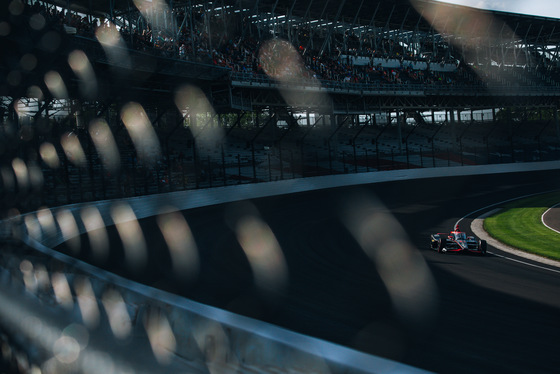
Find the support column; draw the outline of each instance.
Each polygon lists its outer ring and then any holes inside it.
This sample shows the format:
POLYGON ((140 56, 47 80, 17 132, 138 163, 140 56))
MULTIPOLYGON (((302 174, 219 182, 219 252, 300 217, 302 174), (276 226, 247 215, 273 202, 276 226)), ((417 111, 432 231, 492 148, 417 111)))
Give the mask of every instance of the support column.
POLYGON ((195 186, 198 190, 199 186, 199 170, 200 170, 198 162, 197 146, 198 146, 196 137, 198 124, 197 121, 197 112, 195 111, 190 112, 189 125, 191 128, 191 132, 193 140, 192 146, 193 158, 193 165, 195 182, 195 186))
MULTIPOLYGON (((512 162, 515 162, 515 158, 514 141, 514 134, 513 125, 512 114, 510 109, 508 109, 508 118, 509 132, 509 136, 511 152, 511 156, 512 162)), ((524 108, 524 109, 526 113, 526 108, 524 108)))
POLYGON ((402 127, 401 122, 402 118, 406 118, 403 116, 399 115, 399 113, 397 110, 396 114, 396 118, 398 129, 398 138, 399 154, 402 155, 403 153, 402 140, 402 127))
MULTIPOLYGON (((324 117, 328 117, 329 121, 329 127, 330 129, 329 134, 332 134, 337 129, 338 125, 337 118, 338 116, 334 114, 330 114, 330 115, 324 117)), ((339 148, 338 145, 338 133, 335 133, 331 140, 331 151, 332 149, 334 159, 336 159, 336 156, 339 148)))
POLYGON ((457 125, 455 119, 455 113, 453 109, 450 109, 449 112, 449 121, 451 125, 451 129, 453 138, 454 138, 456 143, 457 143, 459 139, 458 138, 457 125))
POLYGON ((559 145, 560 143, 560 127, 558 115, 558 107, 555 107, 554 110, 554 120, 556 131, 557 137, 559 141, 559 145))

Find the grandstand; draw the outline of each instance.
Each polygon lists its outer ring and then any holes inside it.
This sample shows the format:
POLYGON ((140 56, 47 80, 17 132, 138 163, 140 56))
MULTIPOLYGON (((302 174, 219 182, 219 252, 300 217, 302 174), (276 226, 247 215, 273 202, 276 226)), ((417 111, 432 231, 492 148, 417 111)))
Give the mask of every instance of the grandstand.
POLYGON ((0 13, 0 141, 2 212, 5 218, 47 207, 158 194, 168 192, 318 176, 404 169, 560 160, 560 124, 557 113, 560 100, 560 20, 451 5, 429 0, 364 1, 238 0, 205 1, 189 0, 9 0, 3 4, 0 13))
MULTIPOLYGON (((56 148, 62 167, 46 172, 46 188, 58 190, 44 204, 96 199, 105 182, 101 162, 84 129, 94 118, 104 118, 112 132, 124 136, 118 111, 129 101, 138 102, 154 126, 163 152, 156 168, 152 164, 141 177, 133 157, 123 157, 124 189, 102 189, 105 197, 119 197, 188 188, 326 174, 413 167, 555 159, 558 139, 557 101, 558 97, 557 20, 442 5, 442 14, 458 9, 468 18, 474 11, 494 19, 487 35, 469 35, 467 30, 440 30, 424 17, 436 4, 428 1, 361 4, 320 5, 285 2, 246 4, 176 2, 169 4, 138 1, 134 5, 114 2, 108 8, 98 2, 36 2, 13 4, 4 43, 3 119, 27 125, 39 120, 58 130, 44 135, 56 148), (77 167, 65 157, 57 139, 64 133, 75 133, 85 151, 86 166, 77 167), (175 97, 187 85, 197 86, 213 110, 195 114, 188 100, 179 109, 175 97), (215 126, 223 130, 218 139, 199 145, 196 139, 215 126), (75 187, 86 184, 91 192, 75 187), (276 55, 290 56, 279 62, 276 55), (63 178, 67 192, 58 182, 63 178), (136 182, 148 176, 150 182, 136 182), (24 39, 27 48, 18 48, 24 39)), ((116 142, 124 156, 135 152, 116 142)))

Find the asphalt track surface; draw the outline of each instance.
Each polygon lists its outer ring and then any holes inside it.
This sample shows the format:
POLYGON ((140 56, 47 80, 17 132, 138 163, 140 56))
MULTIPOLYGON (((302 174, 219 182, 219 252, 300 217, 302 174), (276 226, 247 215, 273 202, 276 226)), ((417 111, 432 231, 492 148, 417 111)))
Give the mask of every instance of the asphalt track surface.
POLYGON ((559 232, 560 232, 560 207, 558 206, 553 206, 555 207, 551 207, 548 211, 546 211, 542 218, 544 224, 548 226, 550 228, 559 232))
MULTIPOLYGON (((108 227, 112 247, 110 262, 98 265, 137 281, 183 295, 194 300, 274 324, 305 334, 432 371, 446 373, 553 373, 560 367, 560 273, 530 266, 493 255, 484 256, 441 254, 429 249, 429 234, 450 231, 457 220, 469 213, 495 203, 516 197, 560 188, 560 171, 548 171, 472 177, 457 177, 383 183, 366 186, 331 189, 254 200, 247 204, 225 204, 196 209, 183 212, 196 240, 200 257, 200 270, 196 279, 186 281, 173 276, 170 257, 155 219, 149 218, 140 221, 150 251, 149 266, 141 271, 128 271, 119 237, 114 228, 108 227), (233 222, 246 215, 258 215, 272 230, 282 250, 288 269, 288 282, 284 289, 268 289, 255 283, 250 264, 236 237, 233 222), (365 249, 352 224, 372 221, 373 236, 372 252, 365 249), (395 259, 385 254, 393 254, 390 236, 399 237, 393 242, 411 253, 395 259), (428 270, 427 274, 411 270, 410 263, 428 270), (390 275, 380 264, 390 257, 390 275), (402 227, 402 232, 392 224, 392 220, 402 227), (384 242, 377 249, 377 238, 384 242)), ((93 263, 85 236, 82 257, 93 263)), ((471 216, 461 222, 463 231, 469 231, 471 216)), ((489 251, 499 254, 499 249, 489 247, 489 251)), ((67 252, 63 244, 58 250, 67 252)))

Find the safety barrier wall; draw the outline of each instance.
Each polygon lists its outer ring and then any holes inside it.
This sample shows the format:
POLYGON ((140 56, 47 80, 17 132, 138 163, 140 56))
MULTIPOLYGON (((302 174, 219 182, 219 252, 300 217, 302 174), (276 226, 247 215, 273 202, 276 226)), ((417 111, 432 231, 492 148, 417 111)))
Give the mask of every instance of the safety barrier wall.
MULTIPOLYGON (((45 213, 35 212, 2 223, 4 234, 9 228, 27 245, 38 251, 39 255, 17 248, 10 254, 6 250, 0 260, 0 282, 6 286, 0 293, 0 328, 26 349, 29 362, 42 362, 50 356, 57 357, 58 369, 68 369, 68 363, 50 348, 59 340, 46 344, 37 332, 29 332, 25 329, 30 317, 6 307, 16 302, 29 299, 47 306, 45 312, 54 310, 59 318, 66 318, 65 323, 84 320, 79 284, 88 283, 95 299, 94 308, 104 309, 99 323, 110 327, 113 333, 104 337, 106 350, 110 352, 113 344, 120 345, 118 336, 119 324, 128 326, 130 338, 124 339, 134 346, 151 345, 158 365, 169 371, 175 371, 178 366, 196 372, 235 370, 242 372, 256 371, 267 372, 310 372, 353 373, 423 372, 418 369, 282 329, 278 327, 195 302, 160 290, 136 283, 99 269, 53 250, 55 246, 67 239, 59 229, 47 229, 45 213), (51 280, 52 288, 43 289, 29 282, 29 268, 42 269, 51 280), (111 306, 120 305, 121 314, 112 317, 111 306), (60 279, 69 291, 65 299, 60 290, 60 279), (155 334, 150 332, 150 326, 164 326, 155 334)), ((96 206, 107 225, 112 222, 110 208, 116 203, 129 205, 138 219, 158 214, 162 206, 170 206, 182 210, 242 200, 336 187, 414 179, 559 169, 560 161, 551 162, 417 169, 329 176, 175 192, 113 201, 109 200, 96 202, 96 206)), ((125 357, 124 369, 133 372, 145 371, 137 366, 133 355, 125 357)), ((92 365, 85 348, 81 355, 75 357, 70 365, 92 365)), ((84 203, 64 206, 75 215, 92 204, 84 203)), ((32 321, 42 318, 36 315, 32 321)), ((104 355, 105 361, 111 357, 104 355)))

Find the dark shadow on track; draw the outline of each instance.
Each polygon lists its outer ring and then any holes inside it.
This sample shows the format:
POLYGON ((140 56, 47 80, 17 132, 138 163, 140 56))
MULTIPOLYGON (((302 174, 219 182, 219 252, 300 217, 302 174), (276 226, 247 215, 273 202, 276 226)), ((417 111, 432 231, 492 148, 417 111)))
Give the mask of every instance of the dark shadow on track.
MULTIPOLYGON (((305 334, 437 372, 531 373, 556 371, 560 364, 556 350, 560 327, 560 277, 491 256, 441 255, 429 248, 429 233, 448 231, 458 218, 478 207, 528 193, 546 190, 559 183, 547 173, 539 173, 460 178, 450 178, 386 183, 357 188, 342 188, 254 200, 249 205, 274 234, 286 263, 288 283, 283 287, 269 288, 255 281, 255 271, 241 245, 231 217, 231 205, 219 205, 182 212, 195 239, 201 261, 197 277, 188 281, 172 272, 172 261, 155 217, 139 220, 149 253, 148 267, 135 271, 129 269, 119 235, 114 227, 107 227, 111 245, 111 257, 99 265, 137 281, 179 294, 197 301, 278 325, 305 334), (375 261, 365 253, 341 212, 341 201, 363 192, 383 201, 376 212, 389 213, 398 221, 410 238, 411 246, 419 249, 435 281, 437 299, 432 313, 420 324, 403 317, 395 306, 395 294, 388 290, 388 280, 375 261)), ((87 236, 82 236, 82 254, 87 261, 95 263, 87 236)), ((410 295, 410 300, 422 300, 424 289, 417 295, 410 295)), ((402 277, 406 276, 406 267, 402 267, 402 277)), ((235 211, 245 210, 236 204, 235 211)), ((63 244, 59 250, 69 252, 63 244)), ((399 271, 400 264, 396 263, 394 268, 399 271)), ((393 250, 386 246, 386 254, 393 250)))

